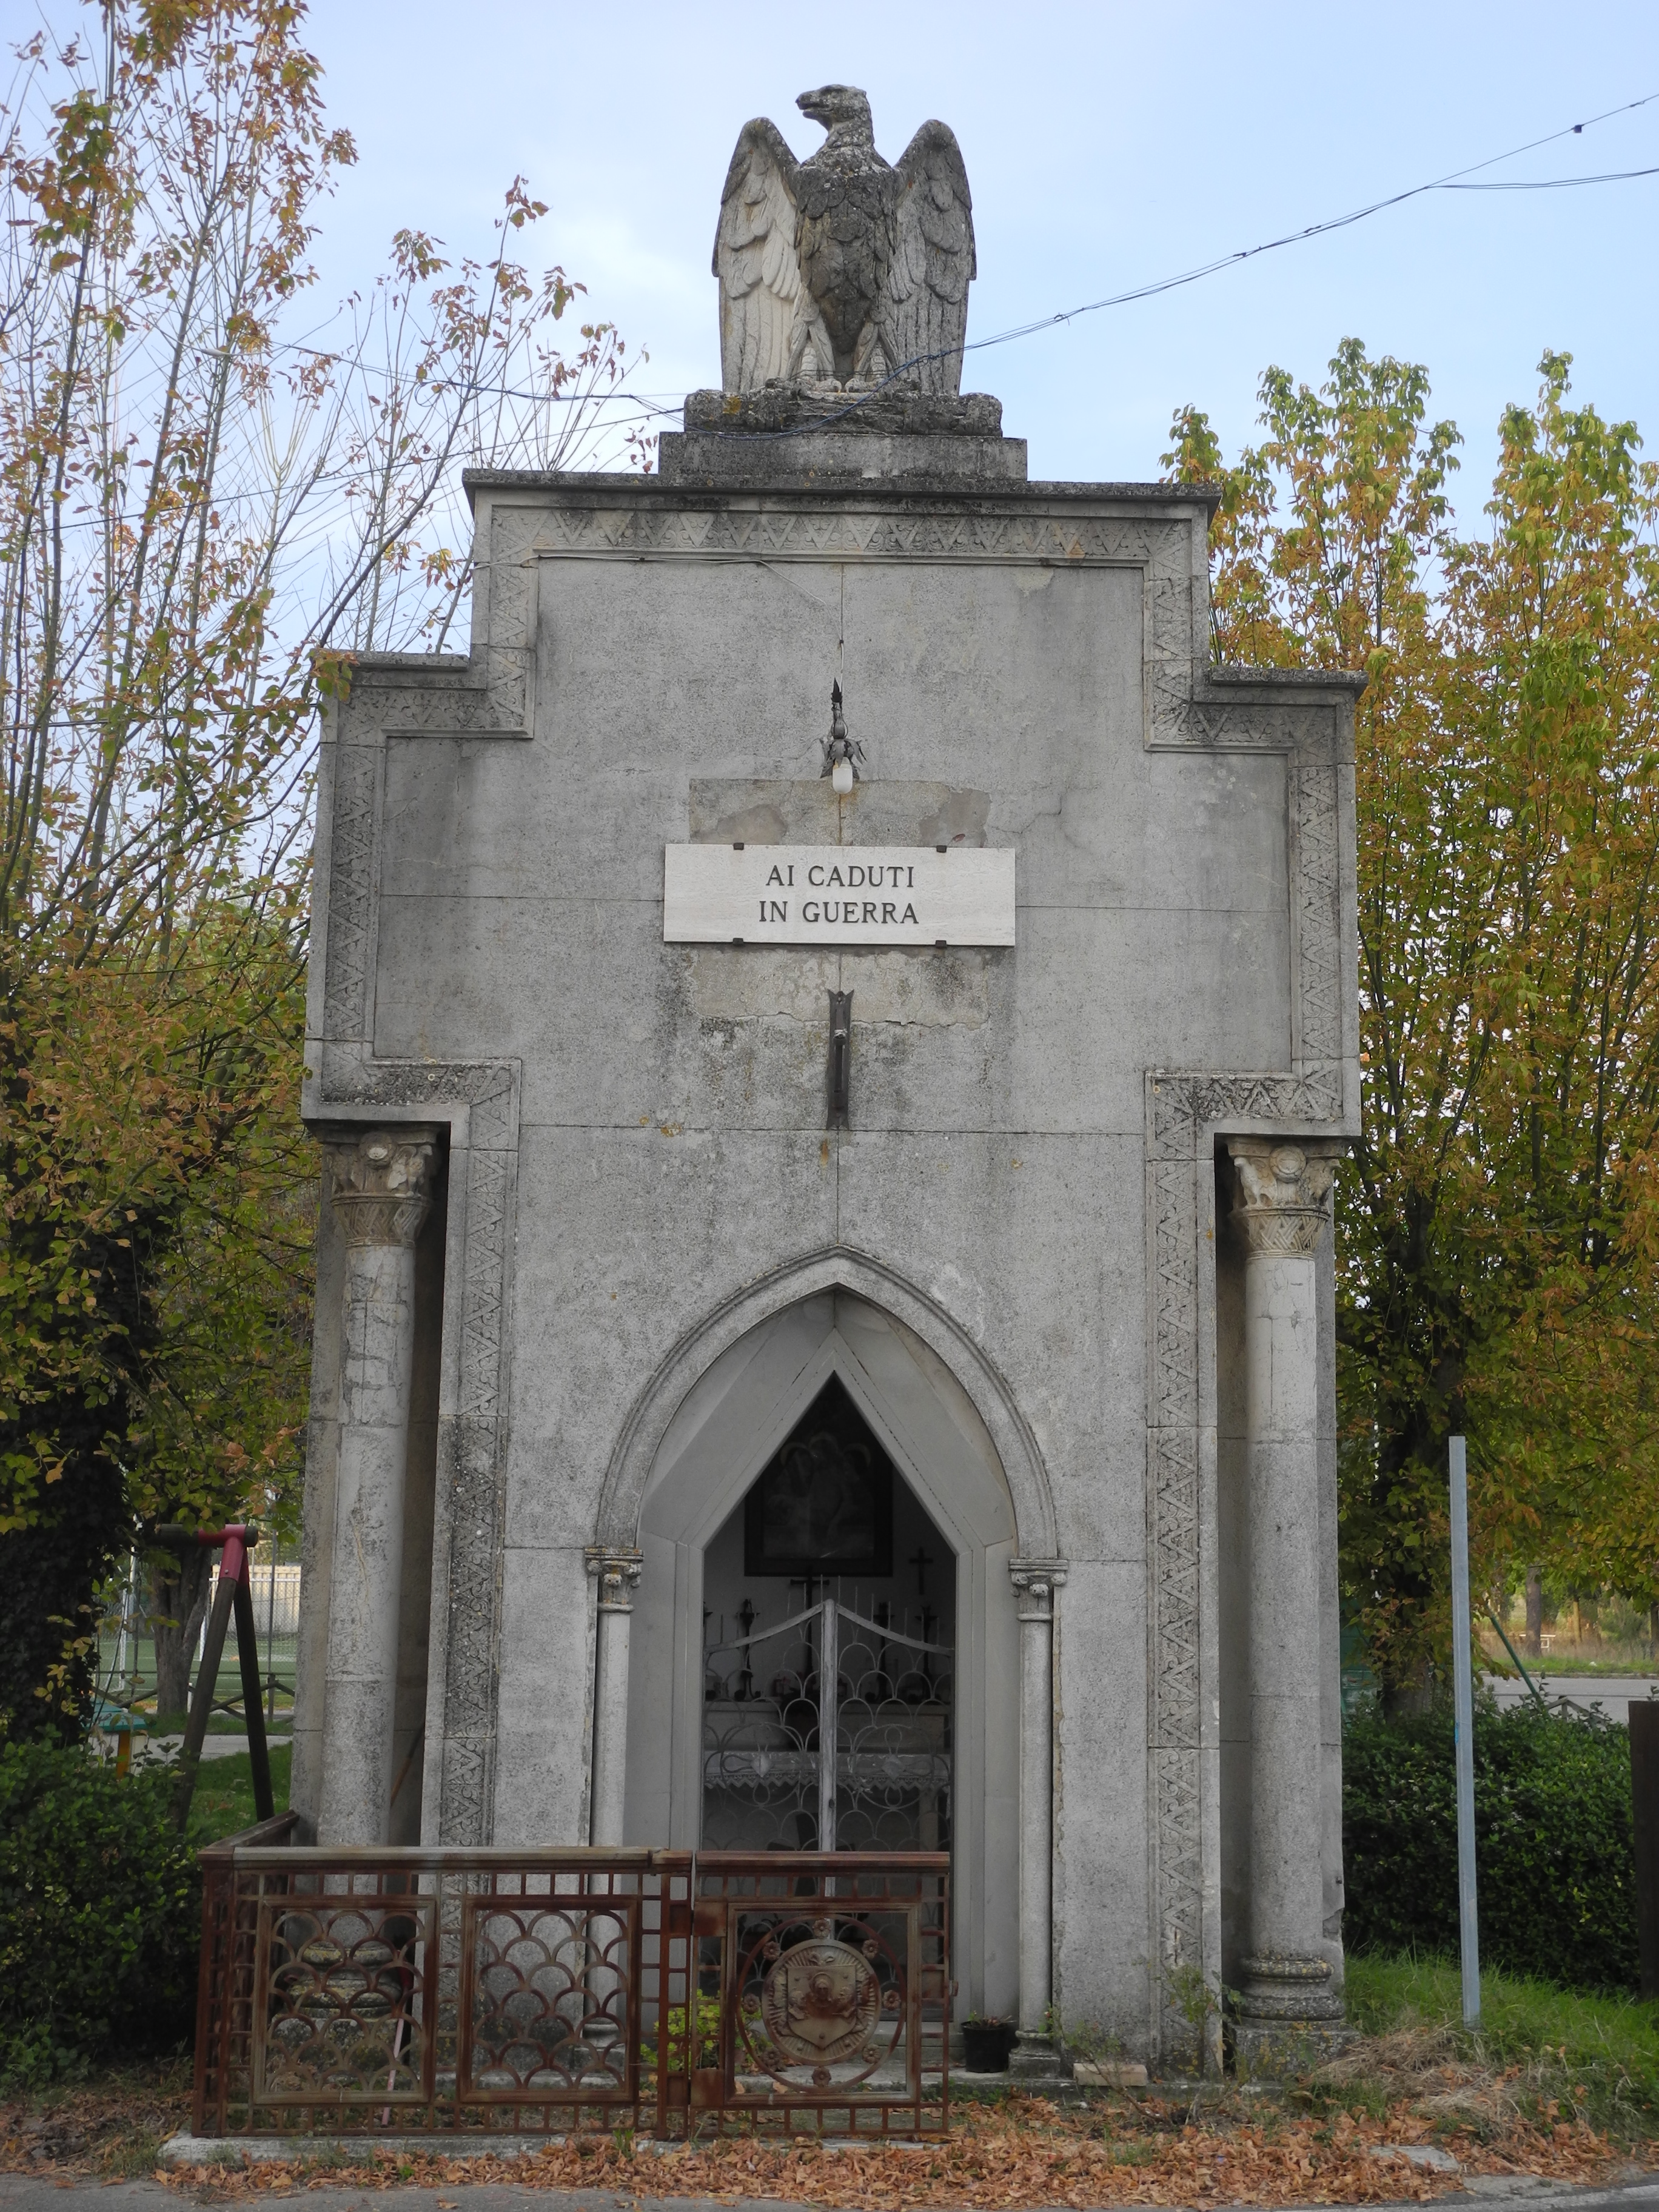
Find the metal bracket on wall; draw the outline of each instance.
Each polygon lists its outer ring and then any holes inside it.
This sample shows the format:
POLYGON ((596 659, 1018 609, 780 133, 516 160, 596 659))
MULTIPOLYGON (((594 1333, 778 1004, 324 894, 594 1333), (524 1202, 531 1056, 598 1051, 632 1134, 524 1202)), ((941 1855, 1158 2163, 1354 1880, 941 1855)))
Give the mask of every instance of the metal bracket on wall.
POLYGON ((828 1076, 829 1109, 826 1127, 848 1127, 850 1079, 850 1013, 852 992, 831 991, 830 994, 830 1019, 828 1076))

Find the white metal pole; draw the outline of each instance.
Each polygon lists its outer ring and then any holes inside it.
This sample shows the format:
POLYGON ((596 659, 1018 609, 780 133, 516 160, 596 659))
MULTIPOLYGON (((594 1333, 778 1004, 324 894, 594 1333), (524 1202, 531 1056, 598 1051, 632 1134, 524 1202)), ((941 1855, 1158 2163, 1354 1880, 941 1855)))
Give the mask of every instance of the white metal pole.
MULTIPOLYGON (((124 1697, 130 1708, 136 1700, 135 1685, 128 1680, 129 1638, 136 1611, 137 1553, 131 1553, 123 1592, 118 1637, 115 1679, 122 1686, 117 1696, 117 1703, 124 1697)), ((136 1631, 132 1647, 136 1654, 136 1631)))
POLYGON ((836 1845, 836 1790, 838 1777, 838 1630, 836 1600, 827 1595, 822 1604, 819 1640, 819 1809, 817 1849, 833 1853, 836 1845))
POLYGON ((1480 2004, 1474 1820, 1472 1647, 1468 1530, 1466 1439, 1459 1434, 1449 1438, 1449 1466, 1453 1618, 1452 1627, 1458 1858, 1458 1884, 1463 2022, 1473 2029, 1480 2025, 1480 2004))
POLYGON ((276 1586, 276 1568, 280 1551, 274 1535, 270 1542, 270 1558, 268 1571, 269 1575, 266 1648, 267 1691, 267 1710, 269 1721, 274 1725, 276 1687, 274 1653, 274 1623, 276 1586))

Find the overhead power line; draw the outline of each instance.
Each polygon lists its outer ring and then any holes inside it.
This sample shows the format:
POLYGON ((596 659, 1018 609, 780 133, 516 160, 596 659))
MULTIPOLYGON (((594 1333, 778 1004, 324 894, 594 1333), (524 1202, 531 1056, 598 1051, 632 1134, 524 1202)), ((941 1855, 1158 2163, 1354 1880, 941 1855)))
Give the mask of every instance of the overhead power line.
POLYGON ((1462 191, 1494 191, 1553 190, 1629 180, 1659 174, 1659 167, 1620 172, 1551 179, 1507 180, 1486 180, 1476 183, 1447 182, 1435 189, 1462 191))
POLYGON ((909 358, 869 392, 853 396, 846 406, 809 424, 781 430, 715 432, 717 437, 747 441, 786 439, 815 432, 859 410, 916 366, 1001 345, 1109 308, 1127 305, 1187 286, 1260 256, 1352 227, 1377 214, 1430 193, 1444 191, 1554 190, 1627 180, 1659 173, 1659 168, 1647 168, 1591 176, 1534 179, 1466 181, 1483 172, 1659 100, 1657 90, 1487 158, 1362 205, 1342 215, 1310 224, 1246 248, 1223 254, 1190 269, 1017 325, 957 348, 941 349, 909 358))

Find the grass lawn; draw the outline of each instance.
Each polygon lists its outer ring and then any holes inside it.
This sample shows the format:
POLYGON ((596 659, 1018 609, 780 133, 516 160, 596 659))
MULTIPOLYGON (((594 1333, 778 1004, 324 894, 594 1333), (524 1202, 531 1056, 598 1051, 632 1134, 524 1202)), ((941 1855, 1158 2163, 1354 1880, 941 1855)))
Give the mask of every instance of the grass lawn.
MULTIPOLYGON (((246 1753, 201 1762, 186 1831, 189 1841, 199 1847, 254 1825, 258 1816, 255 1807, 250 1756, 246 1753)), ((288 1808, 292 1762, 291 1746, 273 1747, 270 1753, 274 1808, 279 1814, 288 1808)))
POLYGON ((1462 2028, 1460 1972, 1456 1962, 1438 1958, 1358 1954, 1347 1961, 1346 1996, 1350 2020, 1374 2044, 1385 2076, 1390 2056, 1404 2057, 1415 2046, 1425 2058, 1438 2051, 1450 2072, 1498 2084, 1496 2098, 1540 2115, 1550 2103, 1626 2142, 1659 2139, 1659 2005, 1626 1996, 1580 1994, 1547 1982, 1491 1972, 1482 1975, 1481 2024, 1477 2031, 1462 2028))

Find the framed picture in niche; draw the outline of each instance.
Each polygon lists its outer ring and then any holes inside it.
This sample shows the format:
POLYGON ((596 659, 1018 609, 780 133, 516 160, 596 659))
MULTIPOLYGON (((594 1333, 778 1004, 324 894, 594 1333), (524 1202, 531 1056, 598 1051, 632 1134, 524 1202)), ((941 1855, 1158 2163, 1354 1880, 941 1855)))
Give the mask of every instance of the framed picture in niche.
POLYGON ((744 1571, 746 1576, 887 1577, 891 1572, 894 1465, 837 1377, 830 1379, 751 1486, 744 1505, 744 1571))

